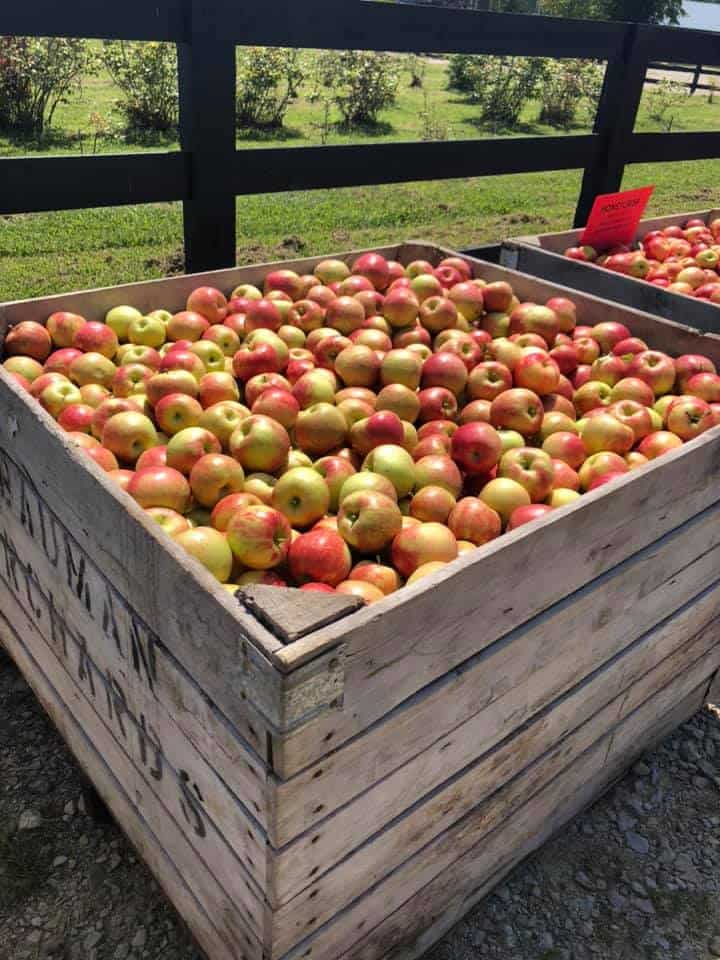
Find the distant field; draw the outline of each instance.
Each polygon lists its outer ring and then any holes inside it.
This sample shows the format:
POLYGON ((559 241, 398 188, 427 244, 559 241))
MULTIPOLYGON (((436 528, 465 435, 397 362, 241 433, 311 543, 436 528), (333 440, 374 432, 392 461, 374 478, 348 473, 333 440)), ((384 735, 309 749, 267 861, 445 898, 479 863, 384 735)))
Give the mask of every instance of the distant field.
MULTIPOLYGON (((579 170, 545 173, 237 198, 238 260, 242 263, 346 249, 420 237, 458 248, 533 231, 567 228, 573 216, 581 178, 579 170)), ((161 276, 181 267, 182 224, 180 204, 160 204, 147 206, 0 217, 0 301, 161 276)), ((427 107, 447 125, 450 138, 479 140, 494 133, 477 127, 477 108, 446 88, 445 67, 439 62, 427 62, 423 90, 409 88, 409 74, 402 74, 397 105, 382 116, 382 127, 364 135, 331 132, 328 143, 410 140, 422 137, 421 111, 427 107)), ((55 139, 35 149, 0 138, 0 154, 45 153, 115 152, 141 149, 136 145, 101 138, 94 144, 93 116, 109 118, 117 93, 108 76, 89 77, 81 96, 57 109, 55 139)), ((658 188, 650 212, 659 214, 717 203, 720 161, 632 166, 625 179, 628 186, 655 182, 658 188)), ((289 110, 282 139, 251 137, 237 141, 240 148, 283 142, 287 146, 320 143, 320 108, 302 96, 289 110)), ((720 128, 720 100, 697 96, 683 102, 673 121, 673 131, 720 128)), ((557 130, 537 123, 538 104, 528 104, 515 136, 557 134, 557 130)), ((648 117, 644 102, 637 127, 641 132, 663 129, 648 117)), ((585 116, 571 134, 591 129, 590 118, 585 116)), ((164 143, 143 149, 173 149, 178 144, 164 143)))

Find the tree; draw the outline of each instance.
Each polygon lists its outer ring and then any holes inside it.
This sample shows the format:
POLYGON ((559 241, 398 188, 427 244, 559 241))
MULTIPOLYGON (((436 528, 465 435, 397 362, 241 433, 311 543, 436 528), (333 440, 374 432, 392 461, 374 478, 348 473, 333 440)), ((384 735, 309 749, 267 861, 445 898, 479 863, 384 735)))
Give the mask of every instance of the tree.
POLYGON ((683 0, 542 0, 539 4, 539 12, 562 17, 613 20, 654 23, 670 23, 677 24, 683 13, 683 0))

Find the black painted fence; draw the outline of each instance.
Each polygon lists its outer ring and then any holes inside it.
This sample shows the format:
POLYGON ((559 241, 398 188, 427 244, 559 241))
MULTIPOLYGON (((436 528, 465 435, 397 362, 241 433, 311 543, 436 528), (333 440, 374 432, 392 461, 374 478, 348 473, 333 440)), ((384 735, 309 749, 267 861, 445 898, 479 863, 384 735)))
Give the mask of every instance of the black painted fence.
POLYGON ((171 41, 178 44, 181 152, 84 157, 25 157, 0 159, 0 214, 177 200, 183 201, 186 269, 193 272, 235 264, 235 197, 244 194, 565 169, 585 169, 574 225, 583 225, 596 194, 619 189, 626 163, 720 158, 720 132, 643 134, 633 132, 648 65, 655 60, 720 66, 720 34, 674 28, 450 9, 414 4, 377 3, 372 0, 124 0, 114 4, 95 0, 10 0, 0 4, 0 35, 49 36, 171 41), (317 48, 597 58, 609 62, 593 134, 522 139, 497 138, 485 140, 236 150, 235 136, 235 44, 317 48))

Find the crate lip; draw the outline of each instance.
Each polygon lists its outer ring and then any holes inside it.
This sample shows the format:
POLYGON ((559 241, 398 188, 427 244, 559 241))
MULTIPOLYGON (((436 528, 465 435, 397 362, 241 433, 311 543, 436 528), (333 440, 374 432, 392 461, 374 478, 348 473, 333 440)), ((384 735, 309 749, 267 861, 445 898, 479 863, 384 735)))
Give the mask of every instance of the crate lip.
MULTIPOLYGON (((664 465, 686 456, 692 456, 695 450, 720 440, 720 426, 716 426, 678 448, 632 471, 610 486, 602 486, 532 524, 525 525, 457 558, 444 568, 408 587, 404 587, 374 604, 349 613, 334 622, 285 645, 256 622, 257 630, 248 639, 280 673, 289 674, 339 645, 346 634, 382 617, 387 611, 412 602, 419 595, 449 581, 460 571, 485 561, 506 546, 539 534, 546 527, 580 510, 599 509, 595 505, 641 476, 663 469, 664 465)), ((215 579, 169 538, 158 525, 151 522, 137 503, 107 477, 102 469, 68 442, 65 433, 45 410, 27 394, 0 365, 0 381, 60 440, 67 454, 90 473, 163 549, 168 550, 197 584, 208 592, 237 618, 239 605, 215 579)), ((425 241, 418 240, 384 247, 311 257, 293 261, 279 261, 149 281, 150 285, 186 280, 194 285, 201 279, 229 277, 239 271, 289 268, 296 264, 315 263, 325 259, 348 259, 366 252, 379 252, 389 256, 411 245, 448 256, 461 256, 476 268, 489 267, 496 271, 498 266, 425 241)), ((507 268, 499 268, 519 279, 552 286, 560 295, 579 296, 602 303, 603 298, 507 268)), ((0 304, 0 328, 3 324, 4 310, 42 302, 60 303, 71 294, 60 294, 47 298, 36 298, 0 304)), ((145 282, 76 292, 77 296, 120 291, 145 287, 145 282)), ((688 332, 688 327, 648 314, 643 314, 654 321, 688 332)), ((641 316, 641 311, 619 304, 620 308, 641 316)), ((312 603, 313 597, 305 594, 302 603, 312 603)), ((693 329, 700 337, 713 336, 693 329)))

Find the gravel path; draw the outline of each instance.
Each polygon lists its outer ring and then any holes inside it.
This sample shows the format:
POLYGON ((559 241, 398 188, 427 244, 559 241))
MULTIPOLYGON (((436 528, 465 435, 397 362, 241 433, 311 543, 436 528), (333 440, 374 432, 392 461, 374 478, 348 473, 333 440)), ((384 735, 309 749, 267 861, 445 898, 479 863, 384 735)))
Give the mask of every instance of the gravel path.
MULTIPOLYGON (((430 960, 720 960, 720 711, 708 707, 634 768, 618 786, 530 860, 431 951, 430 960)), ((0 960, 203 960, 178 918, 115 824, 91 821, 79 802, 83 783, 79 770, 14 666, 0 650, 0 960)))

